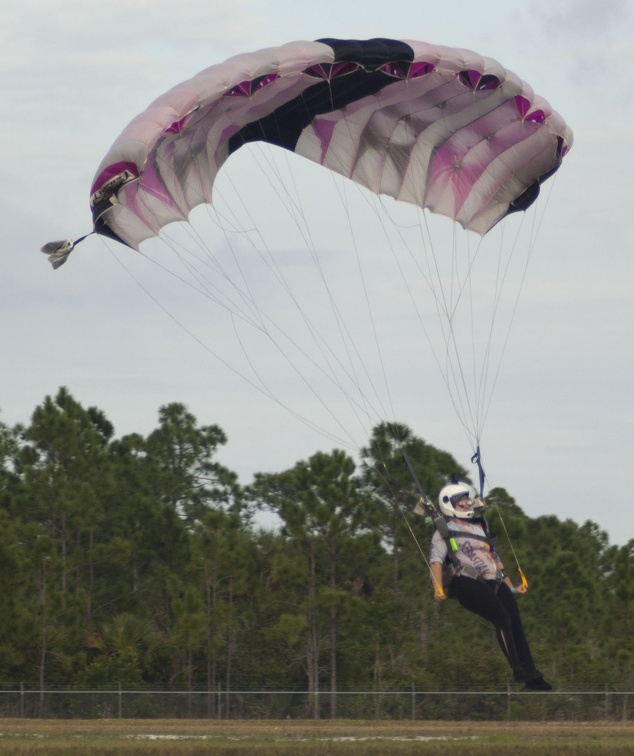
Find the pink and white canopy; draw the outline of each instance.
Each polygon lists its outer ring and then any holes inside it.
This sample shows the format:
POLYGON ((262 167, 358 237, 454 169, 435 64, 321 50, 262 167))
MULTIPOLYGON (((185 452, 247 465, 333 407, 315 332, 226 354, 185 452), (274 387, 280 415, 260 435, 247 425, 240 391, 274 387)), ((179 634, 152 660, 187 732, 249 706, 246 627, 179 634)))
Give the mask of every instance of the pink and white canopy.
POLYGON ((99 166, 91 189, 94 229, 134 248, 172 221, 185 219, 196 205, 212 202, 214 178, 232 152, 245 143, 261 140, 291 150, 372 190, 450 217, 466 228, 483 235, 507 213, 527 208, 536 198, 541 183, 557 169, 572 144, 572 133, 558 114, 524 82, 493 60, 469 51, 416 42, 379 39, 364 41, 326 39, 314 42, 297 42, 236 56, 205 70, 162 95, 124 129, 99 166))

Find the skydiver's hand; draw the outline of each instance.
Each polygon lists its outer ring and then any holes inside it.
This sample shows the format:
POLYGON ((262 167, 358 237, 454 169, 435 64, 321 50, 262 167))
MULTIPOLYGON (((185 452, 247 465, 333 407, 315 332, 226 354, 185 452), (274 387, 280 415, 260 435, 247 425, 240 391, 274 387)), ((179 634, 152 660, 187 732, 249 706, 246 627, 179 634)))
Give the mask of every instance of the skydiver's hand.
POLYGON ((521 584, 517 586, 516 585, 514 592, 516 594, 523 594, 527 593, 528 588, 525 585, 521 584))
POLYGON ((445 592, 441 589, 436 589, 434 593, 434 600, 438 602, 446 600, 447 597, 445 592))

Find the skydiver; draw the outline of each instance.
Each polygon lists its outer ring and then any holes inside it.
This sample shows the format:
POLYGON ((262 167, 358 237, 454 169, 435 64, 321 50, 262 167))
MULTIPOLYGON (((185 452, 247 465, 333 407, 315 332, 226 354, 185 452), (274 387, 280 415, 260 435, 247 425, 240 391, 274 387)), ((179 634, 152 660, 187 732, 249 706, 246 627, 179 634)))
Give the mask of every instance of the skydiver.
POLYGON ((523 682, 526 690, 537 691, 550 691, 552 687, 536 667, 524 632, 515 594, 525 594, 527 589, 525 585, 514 587, 484 528, 472 501, 470 487, 463 483, 454 483, 444 487, 439 493, 439 507, 446 520, 449 533, 458 549, 454 551, 437 528, 432 538, 429 557, 434 587, 434 598, 439 601, 445 599, 447 594, 442 587, 443 567, 449 565, 455 572, 450 585, 451 595, 456 597, 463 607, 477 614, 494 625, 498 642, 512 670, 516 681, 523 682))

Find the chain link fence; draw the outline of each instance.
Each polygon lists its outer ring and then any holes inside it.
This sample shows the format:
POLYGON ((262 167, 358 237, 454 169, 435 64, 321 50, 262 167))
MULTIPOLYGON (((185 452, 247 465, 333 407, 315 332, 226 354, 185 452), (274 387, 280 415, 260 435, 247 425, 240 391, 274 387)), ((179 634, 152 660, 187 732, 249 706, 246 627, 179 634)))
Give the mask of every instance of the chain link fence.
POLYGON ((311 719, 318 718, 375 719, 521 721, 628 721, 630 691, 559 691, 544 693, 517 691, 510 688, 496 691, 426 691, 413 689, 409 691, 346 691, 313 693, 295 690, 259 690, 187 689, 172 687, 148 689, 129 689, 122 685, 104 687, 97 689, 80 689, 70 686, 41 690, 25 684, 0 691, 0 717, 23 718, 73 718, 82 719, 105 718, 262 719, 311 719))

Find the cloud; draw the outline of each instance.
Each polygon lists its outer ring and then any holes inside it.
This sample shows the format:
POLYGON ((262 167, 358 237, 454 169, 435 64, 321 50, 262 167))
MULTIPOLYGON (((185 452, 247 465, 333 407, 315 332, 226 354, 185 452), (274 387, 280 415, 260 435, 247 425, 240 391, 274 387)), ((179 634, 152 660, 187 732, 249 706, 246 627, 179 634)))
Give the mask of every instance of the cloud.
POLYGON ((632 6, 625 0, 606 0, 600 3, 593 0, 559 0, 556 4, 545 0, 535 0, 530 18, 539 30, 549 41, 545 51, 555 68, 566 71, 568 86, 582 87, 586 92, 589 101, 614 100, 617 91, 620 99, 626 97, 632 101, 630 93, 634 88, 634 79, 632 75, 634 60, 634 48, 630 31, 633 25, 632 6))
POLYGON ((212 0, 202 3, 198 0, 182 0, 176 5, 168 0, 111 0, 106 6, 78 0, 23 0, 14 0, 0 10, 0 27, 2 31, 3 50, 0 54, 0 62, 12 60, 23 65, 30 60, 35 65, 45 57, 55 58, 55 52, 69 56, 84 51, 97 52, 101 50, 135 53, 141 50, 152 50, 157 57, 163 57, 167 51, 202 44, 209 48, 226 49, 237 42, 246 44, 269 25, 262 0, 233 0, 229 3, 212 0))
POLYGON ((590 35, 595 40, 598 35, 618 31, 622 24, 629 17, 629 10, 627 0, 604 0, 600 2, 593 0, 558 0, 557 4, 540 0, 535 4, 536 14, 541 20, 541 24, 544 30, 552 34, 566 34, 580 36, 590 35))

